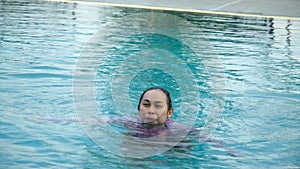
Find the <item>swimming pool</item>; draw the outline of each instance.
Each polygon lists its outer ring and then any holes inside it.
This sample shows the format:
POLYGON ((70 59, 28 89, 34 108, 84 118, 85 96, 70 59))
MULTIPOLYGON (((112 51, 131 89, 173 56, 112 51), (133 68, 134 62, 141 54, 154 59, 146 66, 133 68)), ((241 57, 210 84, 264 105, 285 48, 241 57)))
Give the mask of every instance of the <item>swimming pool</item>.
MULTIPOLYGON (((151 30, 157 34, 148 34, 139 25, 128 27, 134 20, 143 21, 143 17, 137 18, 127 17, 144 15, 148 10, 107 7, 92 5, 38 1, 1 1, 0 44, 1 65, 0 70, 1 115, 0 156, 1 168, 159 168, 300 168, 299 129, 300 125, 299 100, 300 89, 299 65, 300 21, 265 18, 240 17, 172 12, 152 12, 153 16, 165 14, 180 18, 177 27, 172 27, 159 34, 160 29, 151 30), (187 79, 183 71, 171 73, 153 66, 142 70, 138 67, 130 67, 129 61, 147 57, 134 54, 150 45, 172 52, 166 54, 181 59, 192 73, 193 80, 191 85, 197 85, 200 102, 195 123, 196 127, 204 127, 204 121, 210 114, 212 100, 219 95, 213 92, 214 75, 224 75, 219 82, 226 81, 222 89, 225 93, 222 117, 213 133, 213 137, 224 142, 228 146, 246 152, 246 156, 236 157, 229 156, 226 150, 203 143, 196 144, 191 150, 172 151, 141 159, 120 157, 98 146, 84 131, 79 122, 72 120, 77 117, 78 110, 74 96, 73 85, 79 60, 90 50, 89 46, 95 47, 102 61, 102 63, 92 62, 97 69, 94 79, 96 104, 100 111, 98 115, 107 115, 116 113, 115 105, 110 103, 115 99, 111 89, 115 84, 117 89, 123 86, 119 81, 125 71, 131 71, 134 76, 128 85, 130 100, 134 106, 142 89, 151 85, 161 85, 169 89, 175 101, 175 113, 180 111, 183 94, 180 90, 180 78, 187 79), (61 121, 39 120, 34 117, 48 117, 67 119, 61 121), (140 34, 131 34, 131 30, 141 30, 140 34), (170 31, 177 38, 168 37, 170 31), (206 60, 219 58, 212 63, 206 60), (123 69, 116 69, 123 64, 123 69), (112 39, 97 38, 98 36, 112 39), (114 76, 120 78, 110 79, 114 76)), ((160 59, 158 54, 150 58, 160 59)), ((180 117, 175 115, 174 119, 180 121, 180 117)), ((181 64, 172 64, 173 60, 169 65, 176 66, 181 64)), ((90 64, 83 66, 88 70, 90 64)), ((109 146, 111 140, 105 140, 109 146)), ((149 25, 156 23, 149 21, 149 25)), ((183 66, 176 69, 181 70, 183 66)))

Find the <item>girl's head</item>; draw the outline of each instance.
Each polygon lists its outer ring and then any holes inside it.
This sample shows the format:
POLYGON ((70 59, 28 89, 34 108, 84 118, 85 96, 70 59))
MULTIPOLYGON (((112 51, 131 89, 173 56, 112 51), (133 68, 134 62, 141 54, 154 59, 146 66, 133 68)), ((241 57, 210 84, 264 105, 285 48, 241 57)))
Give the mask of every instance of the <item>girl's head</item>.
POLYGON ((140 98, 138 106, 140 117, 143 123, 157 124, 161 124, 166 123, 167 119, 171 117, 173 112, 172 101, 170 95, 168 91, 160 87, 153 87, 144 91, 140 98))

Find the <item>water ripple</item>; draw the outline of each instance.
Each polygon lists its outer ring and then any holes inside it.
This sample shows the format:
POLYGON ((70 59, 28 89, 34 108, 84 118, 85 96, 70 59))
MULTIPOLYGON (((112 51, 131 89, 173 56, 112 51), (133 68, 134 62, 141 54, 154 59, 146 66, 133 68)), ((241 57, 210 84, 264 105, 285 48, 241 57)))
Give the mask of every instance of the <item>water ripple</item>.
MULTIPOLYGON (((177 168, 237 168, 278 168, 299 167, 299 116, 300 81, 299 74, 299 52, 300 22, 268 18, 248 18, 173 12, 171 14, 185 19, 194 24, 188 25, 177 23, 176 27, 171 26, 169 31, 174 31, 197 47, 194 55, 178 41, 159 34, 132 36, 132 30, 145 28, 137 26, 128 28, 144 18, 136 18, 135 23, 121 23, 119 18, 135 13, 144 13, 144 10, 81 5, 72 3, 25 0, 16 1, 2 0, 0 6, 0 116, 0 168, 146 168, 170 167, 177 168), (95 80, 97 101, 102 103, 99 107, 101 115, 113 114, 114 107, 109 88, 114 72, 127 56, 144 48, 151 42, 152 47, 169 50, 178 55, 187 64, 194 74, 195 80, 198 86, 201 101, 196 126, 201 128, 211 109, 211 99, 217 97, 211 90, 211 75, 219 76, 225 73, 226 83, 226 100, 222 119, 214 136, 217 140, 224 141, 227 146, 248 152, 247 157, 231 157, 226 150, 203 143, 199 143, 185 149, 175 149, 160 155, 140 160, 119 157, 105 151, 92 142, 76 120, 59 121, 47 121, 35 117, 49 117, 65 119, 76 119, 72 86, 74 70, 80 53, 93 34, 107 26, 112 27, 105 36, 111 43, 104 42, 94 46, 97 56, 106 57, 99 65, 95 80), (223 65, 218 65, 209 60, 204 64, 203 59, 215 58, 214 51, 220 59, 223 65), (212 45, 213 52, 205 47, 212 45), (205 66, 210 66, 210 70, 205 66)), ((142 88, 141 81, 148 84, 156 80, 171 89, 175 110, 179 110, 181 105, 180 90, 173 77, 158 70, 141 70, 133 79, 130 88, 142 88)), ((137 105, 139 90, 131 90, 132 104, 137 105)), ((150 19, 148 24, 154 24, 150 19)))

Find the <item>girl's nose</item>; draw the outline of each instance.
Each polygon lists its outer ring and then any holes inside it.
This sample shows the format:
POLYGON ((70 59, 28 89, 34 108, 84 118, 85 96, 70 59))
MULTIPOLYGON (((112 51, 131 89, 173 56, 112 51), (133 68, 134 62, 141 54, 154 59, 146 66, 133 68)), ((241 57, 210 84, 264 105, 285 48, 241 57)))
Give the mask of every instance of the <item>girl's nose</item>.
POLYGON ((155 114, 154 111, 153 105, 152 107, 151 105, 148 111, 148 114, 155 114))
POLYGON ((148 114, 151 115, 156 114, 152 111, 148 111, 148 114))

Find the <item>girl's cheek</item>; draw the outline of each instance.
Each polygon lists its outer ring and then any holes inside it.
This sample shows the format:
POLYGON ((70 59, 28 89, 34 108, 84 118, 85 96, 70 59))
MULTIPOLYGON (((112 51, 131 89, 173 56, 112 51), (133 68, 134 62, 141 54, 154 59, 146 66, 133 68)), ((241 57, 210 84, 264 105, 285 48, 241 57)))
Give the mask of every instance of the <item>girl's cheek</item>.
POLYGON ((157 114, 159 117, 163 115, 164 113, 164 111, 162 110, 157 111, 158 113, 157 114))
POLYGON ((145 112, 146 110, 146 108, 145 107, 141 107, 140 110, 141 112, 145 112))

